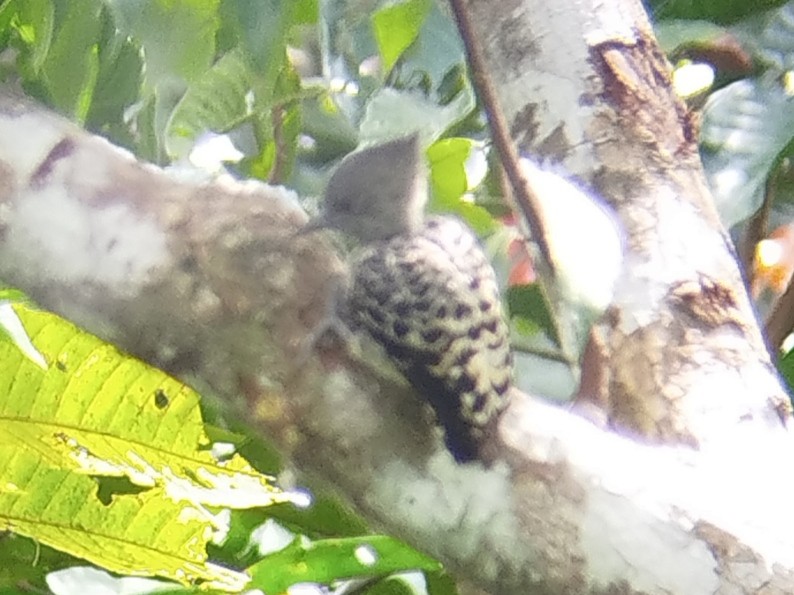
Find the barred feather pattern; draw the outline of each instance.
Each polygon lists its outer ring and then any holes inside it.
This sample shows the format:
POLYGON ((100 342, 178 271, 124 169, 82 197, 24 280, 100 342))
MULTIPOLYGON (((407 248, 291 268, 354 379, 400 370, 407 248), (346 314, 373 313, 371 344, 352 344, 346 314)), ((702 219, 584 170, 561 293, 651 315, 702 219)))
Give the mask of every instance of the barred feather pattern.
POLYGON ((482 439, 497 420, 506 403, 512 380, 512 362, 508 328, 504 318, 495 275, 474 234, 456 218, 434 217, 428 219, 417 234, 396 236, 388 240, 369 243, 353 263, 351 285, 346 316, 352 328, 363 330, 380 343, 412 385, 431 405, 445 431, 445 443, 457 461, 463 462, 478 458, 482 439))

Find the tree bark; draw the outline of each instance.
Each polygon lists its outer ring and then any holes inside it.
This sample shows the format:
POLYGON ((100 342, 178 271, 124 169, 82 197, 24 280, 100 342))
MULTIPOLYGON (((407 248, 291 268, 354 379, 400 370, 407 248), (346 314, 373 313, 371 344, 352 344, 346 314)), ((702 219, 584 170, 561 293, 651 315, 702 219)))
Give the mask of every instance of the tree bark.
POLYGON ((329 242, 295 233, 307 219, 289 191, 251 182, 189 181, 144 164, 26 101, 0 94, 0 277, 88 329, 159 366, 208 386, 239 408, 300 469, 335 486, 376 525, 439 557, 456 573, 491 593, 794 593, 794 524, 789 513, 794 487, 779 463, 793 452, 786 400, 758 331, 731 247, 712 206, 698 160, 694 121, 669 87, 669 70, 638 2, 616 1, 549 5, 537 0, 467 1, 474 43, 478 43, 515 150, 560 163, 613 205, 626 232, 625 272, 618 285, 613 306, 595 330, 588 366, 598 367, 598 388, 583 392, 579 402, 602 414, 600 424, 518 392, 503 418, 493 466, 455 465, 411 390, 332 344, 311 349, 345 270, 329 242))

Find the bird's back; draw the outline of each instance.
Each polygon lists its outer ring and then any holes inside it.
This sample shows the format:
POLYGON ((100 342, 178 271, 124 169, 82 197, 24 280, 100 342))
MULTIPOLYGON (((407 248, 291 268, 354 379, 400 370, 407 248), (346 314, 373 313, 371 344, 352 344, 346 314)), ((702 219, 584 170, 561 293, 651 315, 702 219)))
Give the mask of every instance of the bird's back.
POLYGON ((477 458, 482 437, 496 421, 505 404, 512 377, 512 363, 507 325, 504 318, 494 272, 473 233, 456 218, 435 217, 427 220, 419 232, 369 244, 353 264, 353 277, 348 303, 348 315, 351 326, 364 330, 380 343, 414 387, 431 405, 444 429, 447 446, 458 461, 465 461, 477 458))

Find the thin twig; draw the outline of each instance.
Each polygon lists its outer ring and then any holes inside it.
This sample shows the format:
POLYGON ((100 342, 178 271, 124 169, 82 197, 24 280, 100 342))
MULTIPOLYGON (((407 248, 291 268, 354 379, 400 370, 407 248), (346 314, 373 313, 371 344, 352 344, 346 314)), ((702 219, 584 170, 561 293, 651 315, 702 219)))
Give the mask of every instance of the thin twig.
POLYGON ((554 266, 548 244, 542 212, 537 194, 523 172, 519 162, 520 157, 510 136, 504 115, 499 105, 495 89, 486 67, 482 51, 472 27, 470 11, 464 0, 450 0, 464 45, 474 86, 484 106, 488 118, 493 139, 501 158, 503 166, 512 186, 516 204, 521 211, 531 233, 532 238, 539 248, 543 268, 553 273, 554 266))

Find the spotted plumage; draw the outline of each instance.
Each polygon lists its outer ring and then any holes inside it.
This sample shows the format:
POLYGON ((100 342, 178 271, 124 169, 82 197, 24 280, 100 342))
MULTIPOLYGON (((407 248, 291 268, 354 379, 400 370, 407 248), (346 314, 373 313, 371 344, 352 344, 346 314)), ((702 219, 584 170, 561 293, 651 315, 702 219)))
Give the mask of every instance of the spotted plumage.
POLYGON ((352 265, 352 279, 346 316, 351 327, 366 331, 381 345, 413 386, 429 401, 445 431, 446 445, 458 461, 477 459, 480 441, 506 403, 506 395, 511 384, 512 364, 507 325, 504 320, 495 276, 474 235, 457 219, 445 217, 430 218, 415 235, 397 235, 388 240, 369 244, 352 265))
POLYGON ((352 330, 367 333, 381 344, 403 374, 432 407, 445 432, 445 443, 458 462, 479 458, 482 442, 505 407, 512 377, 512 364, 508 333, 494 272, 473 233, 460 220, 449 217, 424 218, 424 206, 427 200, 426 179, 416 135, 360 150, 345 159, 330 179, 324 197, 323 214, 315 226, 339 229, 357 239, 360 246, 351 264, 351 281, 340 313, 352 330))

